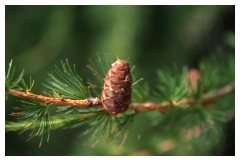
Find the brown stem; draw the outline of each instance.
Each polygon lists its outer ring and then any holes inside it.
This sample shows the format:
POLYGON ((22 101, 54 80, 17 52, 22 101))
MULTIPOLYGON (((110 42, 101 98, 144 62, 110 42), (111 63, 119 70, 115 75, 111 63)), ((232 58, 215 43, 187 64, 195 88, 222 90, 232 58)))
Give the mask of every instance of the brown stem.
POLYGON ((97 98, 89 98, 81 100, 76 100, 66 99, 62 98, 50 97, 34 94, 30 92, 24 92, 13 89, 9 89, 7 93, 8 94, 18 97, 27 99, 32 100, 43 102, 43 103, 48 104, 64 105, 68 105, 74 107, 88 107, 97 106, 101 106, 101 101, 97 98))
MULTIPOLYGON (((102 106, 101 101, 99 98, 89 98, 81 100, 75 100, 60 98, 49 97, 35 94, 32 93, 27 91, 25 92, 12 89, 11 89, 7 91, 7 95, 8 94, 18 97, 42 102, 46 104, 67 105, 74 107, 85 107, 102 106)), ((172 103, 167 102, 165 101, 158 104, 152 102, 140 103, 132 103, 130 107, 130 109, 136 111, 136 112, 143 111, 153 111, 155 110, 164 113, 174 109, 174 106, 180 105, 184 106, 189 105, 193 105, 197 103, 193 98, 185 98, 178 102, 172 101, 172 103)), ((234 82, 230 84, 225 86, 221 88, 216 90, 212 96, 204 98, 204 97, 198 102, 205 106, 210 104, 217 100, 219 98, 231 92, 235 89, 235 87, 234 82)))
POLYGON ((227 85, 223 86, 225 87, 220 88, 214 92, 214 93, 211 97, 205 98, 203 98, 201 102, 203 105, 207 105, 212 103, 218 99, 219 98, 233 91, 234 91, 235 87, 235 83, 233 83, 235 82, 231 83, 227 85))
POLYGON ((152 111, 156 110, 162 112, 160 113, 165 113, 169 111, 174 109, 174 106, 180 105, 184 106, 189 105, 193 105, 199 103, 205 106, 206 106, 214 102, 221 97, 230 93, 235 89, 235 85, 234 82, 216 90, 212 96, 204 98, 204 96, 200 101, 200 102, 195 101, 193 98, 185 98, 178 102, 173 101, 172 103, 165 101, 158 104, 152 102, 140 103, 132 103, 131 107, 130 108, 135 111, 137 112, 142 111, 152 111))

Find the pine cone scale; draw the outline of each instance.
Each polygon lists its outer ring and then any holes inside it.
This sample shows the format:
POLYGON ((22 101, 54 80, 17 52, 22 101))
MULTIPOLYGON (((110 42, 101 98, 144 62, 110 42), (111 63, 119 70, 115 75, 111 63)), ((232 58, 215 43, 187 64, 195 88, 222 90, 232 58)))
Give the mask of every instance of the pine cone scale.
POLYGON ((119 59, 114 63, 113 63, 111 67, 104 80, 104 83, 102 93, 102 103, 103 107, 106 111, 112 115, 115 115, 119 113, 124 112, 127 110, 129 105, 131 101, 131 94, 132 88, 131 90, 132 79, 129 64, 124 60, 119 59))

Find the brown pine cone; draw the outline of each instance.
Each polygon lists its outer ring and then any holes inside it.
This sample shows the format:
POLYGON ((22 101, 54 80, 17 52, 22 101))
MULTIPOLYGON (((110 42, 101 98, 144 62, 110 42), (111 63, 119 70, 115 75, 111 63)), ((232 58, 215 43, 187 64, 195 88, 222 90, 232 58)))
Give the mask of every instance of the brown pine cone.
POLYGON ((131 87, 132 83, 132 79, 129 64, 124 60, 118 59, 116 62, 111 65, 111 67, 104 80, 104 83, 102 91, 102 95, 101 99, 103 107, 108 113, 112 115, 116 115, 119 113, 125 112, 128 108, 129 105, 131 101, 131 93, 132 89, 131 87))

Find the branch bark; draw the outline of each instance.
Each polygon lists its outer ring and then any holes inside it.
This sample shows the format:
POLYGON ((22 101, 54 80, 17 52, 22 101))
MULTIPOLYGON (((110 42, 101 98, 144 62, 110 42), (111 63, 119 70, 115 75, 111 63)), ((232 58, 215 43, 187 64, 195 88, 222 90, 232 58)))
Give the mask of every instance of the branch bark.
POLYGON ((205 106, 209 105, 216 101, 218 99, 234 91, 235 87, 235 83, 231 83, 229 84, 224 86, 216 90, 212 96, 206 97, 202 97, 199 102, 193 99, 195 98, 185 98, 178 102, 174 102, 170 103, 166 101, 162 102, 158 104, 152 102, 140 103, 133 103, 131 107, 129 107, 137 112, 142 111, 152 111, 156 110, 161 112, 164 113, 174 109, 174 106, 179 105, 184 106, 189 105, 193 105, 199 103, 205 106))
MULTIPOLYGON (((185 98, 178 102, 174 102, 170 103, 166 101, 157 104, 152 102, 140 103, 132 103, 129 108, 129 109, 133 110, 137 112, 144 111, 158 111, 164 113, 174 109, 174 106, 180 105, 184 106, 189 105, 193 105, 197 103, 199 103, 205 106, 206 106, 212 103, 221 97, 230 93, 235 90, 235 85, 236 84, 232 83, 216 90, 212 96, 208 97, 204 97, 197 102, 197 101, 192 98, 185 98)), ((20 91, 13 89, 7 90, 7 94, 26 99, 38 101, 42 102, 46 104, 54 104, 63 106, 66 105, 74 107, 97 107, 102 106, 101 100, 98 98, 89 98, 81 100, 76 100, 60 98, 43 96, 44 95, 39 95, 26 91, 27 92, 20 91)))
POLYGON ((64 106, 64 105, 68 105, 74 107, 86 107, 101 106, 101 102, 99 98, 89 98, 81 100, 76 100, 60 98, 53 97, 49 97, 41 95, 39 95, 26 91, 27 92, 20 91, 13 89, 9 89, 11 90, 8 90, 7 94, 22 98, 26 99, 33 100, 45 103, 46 104, 54 104, 64 106))

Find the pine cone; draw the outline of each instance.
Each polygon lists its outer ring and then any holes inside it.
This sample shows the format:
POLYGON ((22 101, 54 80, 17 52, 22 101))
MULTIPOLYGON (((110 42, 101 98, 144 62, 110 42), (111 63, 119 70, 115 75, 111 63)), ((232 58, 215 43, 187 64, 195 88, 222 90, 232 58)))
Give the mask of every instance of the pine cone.
POLYGON ((114 63, 113 63, 111 67, 104 80, 104 85, 102 91, 102 95, 101 99, 103 107, 109 114, 114 115, 124 112, 127 110, 129 105, 131 101, 131 91, 132 91, 131 87, 132 83, 132 79, 129 64, 124 60, 119 59, 114 63))

